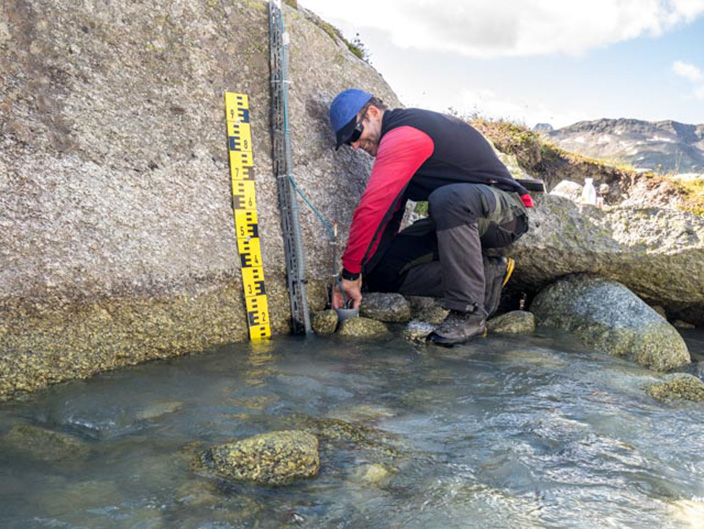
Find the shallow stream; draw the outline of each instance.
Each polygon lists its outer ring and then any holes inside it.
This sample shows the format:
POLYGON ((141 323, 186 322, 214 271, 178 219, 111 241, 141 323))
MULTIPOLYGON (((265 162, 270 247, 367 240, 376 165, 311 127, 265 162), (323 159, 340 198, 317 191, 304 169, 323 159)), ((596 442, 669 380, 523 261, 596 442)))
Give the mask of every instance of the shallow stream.
MULTIPOLYGON (((412 345, 399 336, 382 341, 345 341, 334 338, 280 338, 260 347, 238 344, 168 361, 160 361, 54 387, 24 399, 0 404, 0 526, 4 529, 60 528, 219 529, 241 528, 436 529, 469 528, 693 528, 704 524, 704 404, 661 404, 646 395, 642 386, 657 379, 655 374, 623 360, 587 350, 568 335, 542 332, 529 337, 492 337, 452 349, 412 345), (321 442, 321 468, 318 478, 279 488, 234 484, 206 475, 191 465, 193 455, 211 445, 266 432, 299 427, 307 421, 334 418, 362 430, 365 441, 321 442), (26 425, 62 434, 45 440, 26 425)), ((694 330, 685 335, 694 357, 702 360, 704 332, 694 330)))

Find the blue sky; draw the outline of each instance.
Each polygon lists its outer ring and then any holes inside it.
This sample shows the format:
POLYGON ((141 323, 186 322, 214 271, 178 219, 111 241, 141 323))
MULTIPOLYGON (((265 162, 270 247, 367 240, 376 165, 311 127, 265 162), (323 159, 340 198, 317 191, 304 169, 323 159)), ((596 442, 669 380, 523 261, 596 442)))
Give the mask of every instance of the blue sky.
POLYGON ((704 0, 456 0, 452 3, 427 0, 360 0, 342 2, 331 0, 298 0, 301 4, 339 28, 350 41, 358 34, 371 54, 372 65, 384 76, 404 104, 443 111, 451 107, 465 114, 476 112, 485 117, 510 119, 531 126, 543 121, 559 128, 581 120, 624 117, 654 121, 670 119, 691 124, 704 124, 704 0))

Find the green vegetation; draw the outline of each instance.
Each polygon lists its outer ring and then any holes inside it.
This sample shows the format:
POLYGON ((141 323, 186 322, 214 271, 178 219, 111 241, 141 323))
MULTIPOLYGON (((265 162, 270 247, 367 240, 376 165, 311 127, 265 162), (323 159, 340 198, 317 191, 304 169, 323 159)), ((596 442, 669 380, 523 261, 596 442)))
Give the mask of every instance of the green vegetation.
POLYGON ((594 178, 595 182, 617 187, 623 192, 639 183, 644 184, 646 189, 678 198, 680 202, 678 208, 704 217, 704 184, 701 180, 685 181, 652 172, 638 172, 627 164, 594 159, 566 151, 547 141, 537 132, 533 131, 522 125, 503 120, 490 120, 476 116, 471 121, 467 117, 457 116, 466 120, 489 139, 500 151, 515 156, 517 161, 523 169, 534 177, 543 179, 549 189, 564 179, 570 179, 580 183, 586 177, 594 178))
POLYGON ((701 179, 688 181, 676 179, 674 179, 670 182, 681 191, 683 198, 683 203, 679 209, 686 211, 688 211, 700 216, 704 216, 704 180, 701 179))
POLYGON ((355 39, 351 42, 344 38, 344 37, 339 29, 318 17, 313 12, 307 12, 306 14, 309 19, 325 32, 335 41, 339 40, 343 42, 352 53, 359 58, 369 63, 370 53, 360 39, 359 34, 356 35, 355 39))

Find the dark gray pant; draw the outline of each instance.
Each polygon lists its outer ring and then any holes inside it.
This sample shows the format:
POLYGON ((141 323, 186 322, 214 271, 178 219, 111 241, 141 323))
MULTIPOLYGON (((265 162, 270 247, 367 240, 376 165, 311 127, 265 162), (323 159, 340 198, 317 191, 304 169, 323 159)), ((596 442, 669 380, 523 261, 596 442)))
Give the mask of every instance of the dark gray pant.
POLYGON ((446 308, 461 311, 470 311, 484 306, 486 285, 494 280, 487 265, 487 258, 482 256, 482 248, 497 248, 507 246, 527 231, 528 225, 526 211, 517 195, 484 185, 459 183, 443 186, 429 195, 430 217, 417 222, 398 234, 378 265, 365 274, 365 284, 370 291, 397 291, 403 294, 444 297, 446 308))

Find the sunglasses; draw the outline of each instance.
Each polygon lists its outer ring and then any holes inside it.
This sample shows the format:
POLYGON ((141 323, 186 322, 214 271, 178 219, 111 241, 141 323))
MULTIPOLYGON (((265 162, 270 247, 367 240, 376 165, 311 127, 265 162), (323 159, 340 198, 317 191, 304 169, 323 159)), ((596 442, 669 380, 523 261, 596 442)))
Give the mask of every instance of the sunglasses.
POLYGON ((366 112, 356 124, 354 129, 349 139, 345 143, 347 145, 351 145, 357 141, 358 141, 362 134, 364 129, 363 122, 366 117, 366 112))

